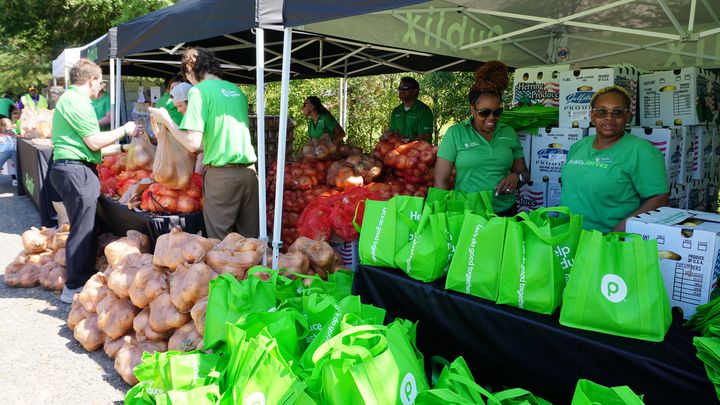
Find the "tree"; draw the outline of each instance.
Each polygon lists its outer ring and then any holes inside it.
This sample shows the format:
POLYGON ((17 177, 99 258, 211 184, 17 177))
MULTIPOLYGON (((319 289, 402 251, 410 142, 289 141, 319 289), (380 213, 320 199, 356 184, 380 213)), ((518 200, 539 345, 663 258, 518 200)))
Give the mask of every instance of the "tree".
POLYGON ((0 89, 13 89, 17 92, 32 84, 49 83, 52 60, 66 48, 82 46, 105 33, 112 27, 160 8, 175 4, 175 0, 5 0, 0 4, 0 15, 4 16, 0 22, 0 38, 4 38, 0 47, 0 89))
POLYGON ((419 79, 421 90, 421 94, 431 100, 430 104, 435 117, 434 130, 434 142, 438 144, 440 137, 440 130, 448 124, 455 123, 467 119, 469 115, 469 111, 468 92, 473 82, 473 77, 472 73, 464 72, 436 72, 426 75, 422 75, 419 79))

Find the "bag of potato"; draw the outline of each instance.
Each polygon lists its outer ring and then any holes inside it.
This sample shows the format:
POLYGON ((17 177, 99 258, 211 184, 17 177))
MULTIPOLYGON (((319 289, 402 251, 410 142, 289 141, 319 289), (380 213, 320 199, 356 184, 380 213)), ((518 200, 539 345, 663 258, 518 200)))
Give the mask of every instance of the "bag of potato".
POLYGON ((76 297, 73 302, 71 309, 68 315, 67 322, 68 327, 72 332, 78 323, 83 320, 91 316, 94 316, 94 314, 87 310, 76 297))
POLYGON ((132 329, 134 319, 139 310, 128 300, 120 298, 109 290, 104 299, 98 303, 96 308, 98 319, 98 326, 106 335, 114 339, 120 338, 132 329))
POLYGON ((63 223, 54 234, 51 242, 49 248, 54 251, 58 251, 60 248, 64 248, 66 244, 69 233, 69 224, 63 223))
POLYGON ((186 323, 191 319, 189 314, 179 312, 172 303, 169 293, 162 293, 149 304, 150 311, 149 320, 149 324, 152 329, 160 333, 174 331, 186 323))
POLYGON ((107 280, 108 288, 119 297, 125 299, 129 299, 129 289, 139 269, 142 268, 148 267, 152 268, 152 255, 147 253, 140 254, 138 253, 134 253, 127 256, 122 264, 120 265, 108 275, 107 280))
POLYGON ((31 227, 31 229, 26 231, 22 234, 22 240, 25 251, 26 254, 40 253, 46 250, 49 246, 55 234, 55 229, 42 227, 40 230, 35 227, 31 227))
POLYGON ((197 330, 193 321, 189 321, 175 332, 170 338, 168 342, 168 350, 175 350, 185 352, 195 350, 202 341, 202 337, 197 330))
POLYGON ((161 333, 154 330, 149 324, 150 309, 149 307, 142 310, 133 320, 133 329, 135 332, 138 341, 153 341, 164 340, 172 334, 167 332, 161 333))
POLYGON ((200 335, 200 336, 204 336, 205 322, 205 318, 208 301, 208 297, 206 296, 197 301, 191 310, 190 314, 196 329, 200 335))
POLYGON ((93 315, 84 319, 77 323, 73 330, 73 337, 82 345, 84 349, 91 352, 96 350, 104 344, 105 334, 100 329, 98 325, 98 316, 93 315))
POLYGON ((136 253, 149 253, 150 249, 150 241, 148 236, 139 232, 133 230, 129 230, 126 237, 123 237, 110 243, 105 247, 104 252, 109 264, 114 270, 118 268, 129 254, 136 253))
POLYGON ((152 300, 162 293, 167 293, 169 288, 168 275, 169 273, 161 268, 153 266, 147 266, 139 268, 128 290, 128 294, 131 301, 134 305, 140 308, 146 308, 152 300))
POLYGON ((204 263, 200 262, 192 264, 185 263, 177 267, 175 272, 170 275, 170 297, 173 304, 179 311, 185 313, 189 312, 198 300, 208 295, 209 281, 219 276, 204 263))
POLYGON ((53 257, 53 261, 64 268, 66 265, 66 251, 64 247, 60 247, 62 248, 57 249, 54 254, 53 257))
POLYGON ((153 170, 153 165, 156 153, 156 146, 151 143, 146 132, 144 131, 142 135, 134 137, 127 148, 126 170, 153 170))
POLYGON ((114 359, 119 351, 125 344, 132 343, 137 343, 136 337, 132 334, 128 334, 121 337, 117 339, 113 339, 109 337, 106 337, 103 345, 103 349, 106 354, 109 358, 114 359))
POLYGON ((159 131, 155 132, 158 144, 152 169, 153 171, 153 178, 158 182, 170 189, 184 189, 189 185, 195 164, 195 155, 187 150, 167 129, 164 125, 160 125, 159 131))
POLYGON ((53 291, 59 291, 64 287, 67 277, 66 269, 55 261, 51 261, 43 265, 40 270, 39 284, 46 289, 53 291))
POLYGON ((175 226, 169 233, 162 235, 157 239, 153 260, 153 265, 166 267, 172 271, 179 265, 185 262, 193 263, 203 259, 207 253, 214 245, 213 241, 198 235, 190 234, 182 231, 181 226, 175 226))
POLYGON ((107 276, 103 273, 96 273, 86 282, 78 297, 78 299, 85 308, 87 310, 92 313, 96 313, 97 304, 104 299, 108 292, 107 283, 107 276))
POLYGON ((134 367, 141 363, 141 359, 144 352, 152 353, 159 352, 163 352, 167 351, 167 343, 164 341, 149 342, 151 341, 141 342, 131 342, 133 341, 124 344, 122 348, 117 353, 114 365, 117 372, 122 377, 124 381, 131 385, 136 385, 138 381, 133 372, 134 367))
POLYGON ((20 265, 18 269, 5 274, 4 279, 7 285, 11 287, 29 288, 39 284, 40 271, 43 266, 41 264, 33 262, 28 262, 20 265))
POLYGON ((229 233, 226 238, 206 254, 205 261, 210 268, 219 274, 232 274, 239 281, 245 279, 247 274, 247 270, 261 262, 268 245, 254 238, 245 238, 236 233, 229 233))
POLYGON ((328 274, 333 272, 337 264, 342 264, 342 261, 335 251, 327 242, 314 240, 304 237, 299 237, 288 249, 288 253, 292 253, 299 252, 304 254, 308 257, 312 270, 321 277, 326 280, 328 274))

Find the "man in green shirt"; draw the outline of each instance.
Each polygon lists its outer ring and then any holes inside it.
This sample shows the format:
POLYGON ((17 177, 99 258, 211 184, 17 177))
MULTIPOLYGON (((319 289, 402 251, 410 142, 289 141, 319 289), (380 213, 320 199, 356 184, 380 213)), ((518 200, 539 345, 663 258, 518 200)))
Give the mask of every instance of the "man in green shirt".
POLYGON ((0 100, 0 118, 11 118, 10 111, 10 107, 14 105, 14 101, 12 99, 12 94, 7 90, 4 95, 0 100))
POLYGON ((101 133, 96 115, 92 107, 91 98, 97 96, 103 84, 101 68, 89 59, 81 59, 70 70, 71 86, 60 98, 53 114, 52 140, 54 145, 53 162, 49 175, 50 182, 61 198, 68 214, 70 230, 66 245, 66 263, 67 279, 60 298, 62 302, 73 303, 74 293, 79 293, 87 280, 96 272, 95 267, 96 238, 94 231, 97 202, 100 195, 100 183, 94 166, 101 162, 102 153, 109 154, 122 152, 122 145, 113 144, 123 136, 135 134, 135 123, 129 122, 122 127, 101 133))
POLYGON ((98 95, 98 97, 92 100, 92 106, 95 112, 101 131, 106 131, 110 130, 111 108, 111 102, 109 93, 104 92, 105 84, 103 81, 103 87, 98 95))
POLYGON ((181 75, 177 74, 165 80, 165 93, 155 102, 155 108, 165 108, 174 122, 179 126, 182 121, 183 115, 177 108, 173 102, 171 93, 175 86, 184 81, 181 75))
POLYGON ((157 120, 167 126, 173 136, 191 152, 204 149, 203 162, 206 166, 203 178, 204 205, 203 214, 208 237, 222 239, 230 232, 236 232, 247 237, 257 237, 259 233, 258 179, 254 164, 257 159, 250 139, 247 96, 232 83, 219 79, 222 73, 219 63, 208 50, 199 47, 188 49, 182 60, 182 70, 186 79, 195 86, 189 90, 187 110, 180 126, 174 122, 166 109, 151 108, 150 112, 157 120))
POLYGON ((419 91, 419 84, 413 77, 403 77, 398 88, 399 96, 402 103, 393 110, 390 117, 389 129, 383 136, 393 134, 412 140, 424 140, 430 142, 432 138, 434 117, 432 111, 428 106, 418 99, 419 91))

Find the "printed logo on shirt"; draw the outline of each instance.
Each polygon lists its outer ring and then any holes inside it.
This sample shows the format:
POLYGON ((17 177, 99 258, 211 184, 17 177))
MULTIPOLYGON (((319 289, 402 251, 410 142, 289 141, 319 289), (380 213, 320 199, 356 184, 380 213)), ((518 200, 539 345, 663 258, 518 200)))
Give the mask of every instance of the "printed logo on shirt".
POLYGON ((567 161, 566 165, 575 165, 593 167, 604 169, 608 169, 610 164, 612 160, 608 158, 597 158, 593 160, 589 160, 575 159, 567 161))
POLYGON ((464 148, 466 149, 474 147, 479 146, 479 143, 477 142, 470 142, 468 143, 464 143, 464 148))
POLYGON ((221 89, 221 93, 226 97, 239 97, 242 95, 237 91, 233 90, 221 89))

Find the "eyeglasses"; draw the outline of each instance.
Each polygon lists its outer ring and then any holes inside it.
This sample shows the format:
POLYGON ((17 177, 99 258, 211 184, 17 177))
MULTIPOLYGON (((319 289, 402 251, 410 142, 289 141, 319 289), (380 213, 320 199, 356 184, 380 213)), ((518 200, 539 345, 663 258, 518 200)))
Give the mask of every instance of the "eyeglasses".
POLYGON ((477 113, 479 117, 483 118, 487 118, 488 117, 492 114, 496 117, 500 117, 503 112, 504 111, 502 107, 493 111, 493 110, 485 108, 485 109, 476 110, 477 113))
POLYGON ((416 89, 415 87, 411 86, 400 86, 396 89, 399 91, 407 91, 416 89))
POLYGON ((609 111, 607 108, 602 107, 595 109, 591 109, 591 111, 595 117, 600 118, 607 118, 609 113, 613 119, 618 119, 623 118, 629 109, 616 108, 609 111))

